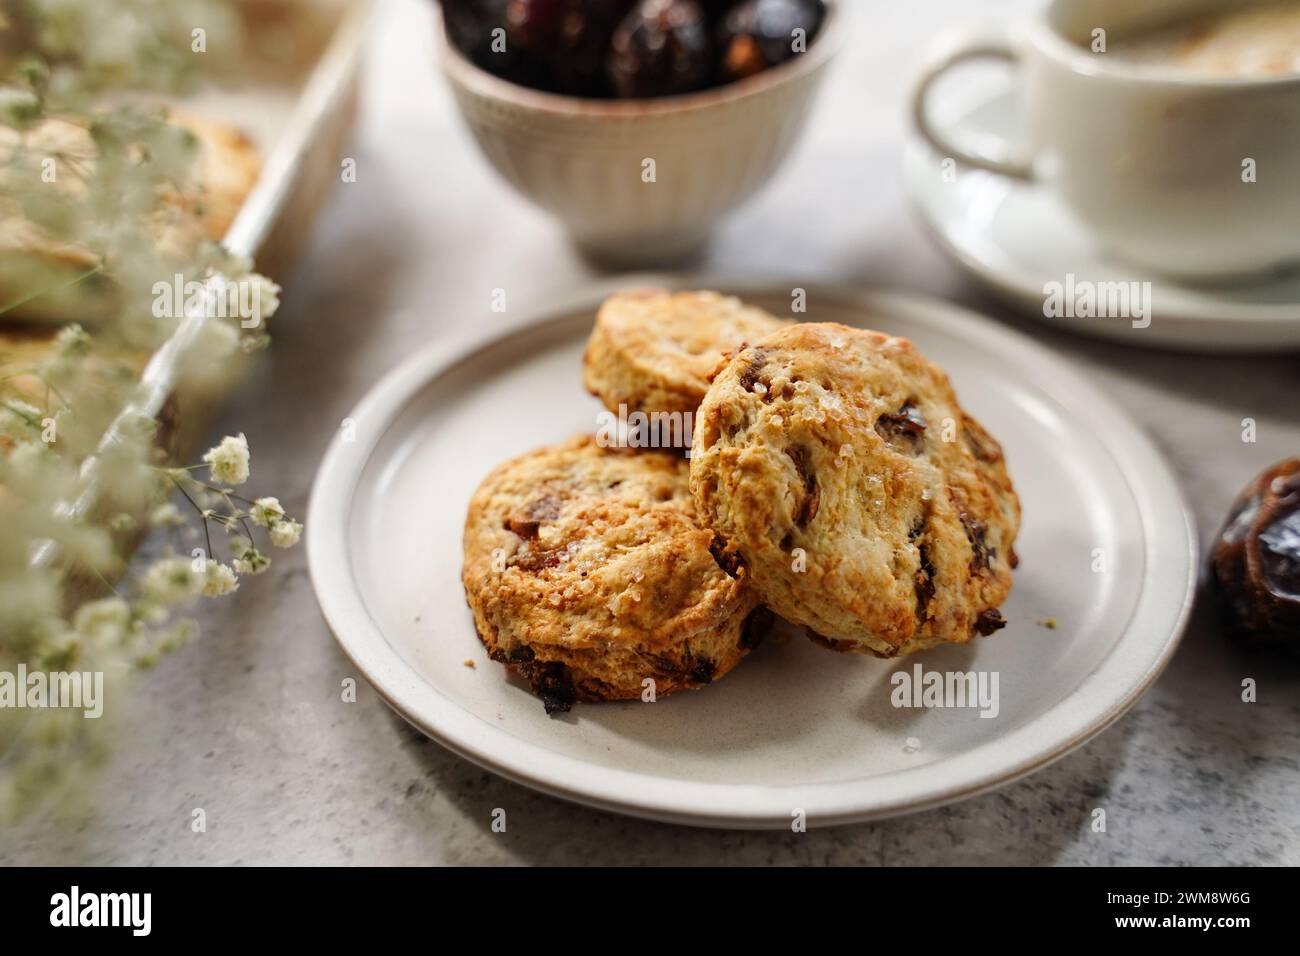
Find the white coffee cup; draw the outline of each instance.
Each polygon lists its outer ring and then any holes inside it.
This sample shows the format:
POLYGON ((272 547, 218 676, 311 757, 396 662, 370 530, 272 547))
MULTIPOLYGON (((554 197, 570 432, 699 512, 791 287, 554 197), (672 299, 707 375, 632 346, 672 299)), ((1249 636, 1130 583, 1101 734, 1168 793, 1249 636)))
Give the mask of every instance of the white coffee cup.
POLYGON ((1261 77, 1204 77, 1161 64, 1158 68, 1127 62, 1114 54, 1114 41, 1151 27, 1239 5, 1241 0, 1053 0, 1041 11, 1004 29, 964 29, 942 37, 914 92, 913 115, 917 130, 943 155, 987 171, 1048 183, 1103 244, 1119 256, 1166 274, 1203 280, 1235 277, 1300 262, 1300 75, 1261 77), (1026 143, 1005 145, 1000 155, 982 153, 961 145, 932 121, 926 102, 936 79, 958 64, 975 59, 998 59, 1018 64, 1026 111, 1026 143), (1099 35, 1111 52, 1092 52, 1099 35))

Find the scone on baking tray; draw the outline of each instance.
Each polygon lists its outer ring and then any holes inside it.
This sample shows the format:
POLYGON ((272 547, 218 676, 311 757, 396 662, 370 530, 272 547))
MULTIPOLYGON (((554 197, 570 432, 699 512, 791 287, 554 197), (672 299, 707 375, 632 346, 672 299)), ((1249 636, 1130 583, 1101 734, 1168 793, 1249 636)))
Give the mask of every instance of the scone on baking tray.
POLYGON ((906 340, 836 324, 800 324, 781 329, 738 352, 715 378, 697 414, 690 466, 692 492, 701 518, 749 573, 749 583, 762 602, 830 647, 891 657, 992 632, 1005 624, 998 609, 1010 590, 1020 509, 999 446, 959 405, 947 376, 906 340))
MULTIPOLYGON (((10 202, 0 199, 0 306, 6 319, 36 322, 94 321, 113 308, 116 294, 112 282, 100 275, 86 276, 100 262, 95 249, 54 237, 10 202)), ((202 242, 220 242, 253 187, 261 170, 261 159, 254 145, 244 134, 228 125, 173 111, 168 120, 195 135, 198 145, 191 183, 183 189, 162 194, 148 224, 162 260, 188 261, 202 242)), ((83 175, 93 175, 97 152, 89 131, 83 126, 59 119, 47 119, 24 133, 29 148, 63 158, 83 175)), ((72 192, 79 186, 77 176, 67 175, 47 185, 72 192)), ((9 128, 0 128, 0 148, 6 138, 21 135, 9 128)))
POLYGON ((726 353, 788 324, 759 308, 743 304, 739 299, 709 291, 675 293, 660 289, 641 289, 611 295, 600 307, 583 359, 583 378, 586 389, 616 414, 622 404, 628 413, 692 413, 698 408, 712 376, 726 353))
POLYGON ((680 456, 601 447, 592 437, 584 436, 504 462, 486 477, 470 502, 464 533, 463 582, 478 634, 492 658, 526 679, 549 713, 568 710, 573 702, 640 699, 650 687, 656 696, 707 685, 730 671, 762 636, 765 621, 739 570, 725 570, 711 550, 714 536, 697 522, 689 492, 687 464, 680 456))
MULTIPOLYGON (((43 410, 49 406, 50 388, 37 370, 56 354, 59 346, 58 329, 26 326, 0 328, 0 402, 19 401, 43 410)), ((91 384, 107 396, 133 384, 138 378, 149 358, 149 352, 109 343, 97 343, 93 353, 78 360, 77 373, 83 384, 91 384)), ((76 421, 61 425, 60 429, 89 430, 97 438, 97 429, 108 423, 101 419, 103 413, 111 413, 112 403, 106 403, 103 409, 85 409, 76 421)), ((17 443, 13 437, 0 432, 0 453, 13 448, 17 443)), ((60 430, 60 436, 66 438, 67 432, 60 430)))

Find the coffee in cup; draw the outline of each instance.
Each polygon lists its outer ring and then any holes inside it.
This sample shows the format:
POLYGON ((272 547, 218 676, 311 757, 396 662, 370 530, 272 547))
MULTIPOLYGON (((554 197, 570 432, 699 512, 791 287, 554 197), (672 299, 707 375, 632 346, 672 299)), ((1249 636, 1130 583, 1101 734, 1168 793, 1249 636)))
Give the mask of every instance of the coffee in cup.
POLYGON ((1247 78, 1300 75, 1300 1, 1283 0, 1236 6, 1183 19, 1162 27, 1140 30, 1135 35, 1112 38, 1108 55, 1148 69, 1178 71, 1202 77, 1247 78))
POLYGON ((941 155, 983 170, 1036 182, 1055 192, 1102 246, 1118 257, 1160 273, 1187 279, 1220 281, 1300 262, 1300 72, 1296 68, 1300 0, 1242 3, 1238 0, 1053 0, 1042 11, 1007 27, 960 30, 941 39, 916 88, 912 108, 917 129, 941 155), (996 155, 969 148, 932 122, 926 102, 937 78, 964 61, 992 58, 1018 66, 1027 135, 1024 143, 1008 144, 996 155))

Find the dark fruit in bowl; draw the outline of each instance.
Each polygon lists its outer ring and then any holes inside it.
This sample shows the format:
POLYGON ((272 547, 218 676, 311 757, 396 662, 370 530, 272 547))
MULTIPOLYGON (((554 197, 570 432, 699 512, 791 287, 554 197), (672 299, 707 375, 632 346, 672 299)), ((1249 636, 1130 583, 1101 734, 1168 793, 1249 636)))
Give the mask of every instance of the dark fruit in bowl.
POLYGON ((820 27, 825 13, 821 0, 745 0, 725 13, 718 31, 719 71, 723 81, 732 81, 750 76, 786 61, 806 49, 820 27))
POLYGON ((703 10, 696 0, 640 0, 621 22, 613 36, 608 64, 608 75, 617 95, 628 98, 646 98, 682 94, 702 88, 712 78, 712 54, 708 26, 703 10))
POLYGON ((441 0, 448 40, 477 65, 502 78, 531 88, 585 98, 644 98, 677 95, 748 76, 791 58, 811 41, 826 14, 822 0, 441 0))
POLYGON ((731 9, 739 5, 740 0, 698 0, 701 7, 707 18, 712 22, 718 21, 731 9))
POLYGON ((563 21, 571 5, 570 0, 507 0, 505 14, 507 34, 510 45, 544 57, 554 45, 559 35, 563 21))
POLYGON ((1280 462, 1263 472, 1239 495, 1215 544, 1213 559, 1214 571, 1230 630, 1239 640, 1252 645, 1289 645, 1293 651, 1300 651, 1300 457, 1280 462))
POLYGON ((443 15, 447 33, 454 46, 469 58, 482 65, 487 65, 487 56, 491 53, 492 30, 497 27, 504 29, 507 0, 442 0, 443 15))
POLYGON ((611 95, 606 66, 612 39, 616 29, 635 4, 635 0, 567 0, 567 9, 548 60, 558 90, 569 95, 595 97, 611 95))
POLYGON ((509 38, 508 15, 512 0, 442 0, 445 25, 450 42, 477 65, 502 78, 530 87, 545 89, 550 87, 549 72, 542 60, 509 38))

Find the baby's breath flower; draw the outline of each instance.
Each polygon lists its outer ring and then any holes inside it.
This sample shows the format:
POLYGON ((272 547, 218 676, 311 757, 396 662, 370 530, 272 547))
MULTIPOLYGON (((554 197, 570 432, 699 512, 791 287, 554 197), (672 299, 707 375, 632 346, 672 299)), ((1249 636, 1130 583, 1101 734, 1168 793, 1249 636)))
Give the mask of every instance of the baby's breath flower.
POLYGON ((131 612, 129 604, 119 596, 86 603, 77 610, 73 623, 77 634, 100 641, 119 640, 126 636, 131 620, 131 612))
POLYGON ((149 515, 149 524, 154 527, 172 527, 181 525, 183 521, 182 515, 174 502, 166 502, 155 507, 149 515))
POLYGON ((252 546, 244 549, 242 554, 234 559, 232 563, 235 571, 239 574, 257 575, 263 572, 270 566, 271 562, 269 558, 252 546))
MULTIPOLYGON (((249 477, 249 449, 244 435, 224 439, 203 461, 204 471, 173 469, 156 437, 158 423, 137 413, 122 423, 115 444, 99 453, 95 479, 97 508, 89 518, 74 520, 58 508, 87 491, 88 474, 79 468, 98 446, 105 425, 125 409, 140 379, 134 362, 98 352, 98 340, 143 344, 171 333, 171 323, 153 321, 147 291, 159 274, 207 275, 215 270, 251 284, 258 327, 241 330, 237 321, 210 322, 200 346, 209 367, 202 376, 182 366, 178 378, 204 389, 232 370, 238 351, 266 340, 266 320, 278 305, 279 288, 252 274, 252 261, 169 237, 175 225, 188 234, 190 202, 159 202, 160 195, 190 197, 200 142, 156 110, 92 95, 138 84, 168 91, 212 60, 190 55, 192 25, 203 24, 212 47, 234 55, 238 18, 228 0, 0 0, 0 44, 8 76, 0 84, 0 221, 13 213, 21 237, 32 231, 40 245, 91 250, 97 263, 66 291, 74 315, 84 301, 106 299, 93 336, 74 323, 62 328, 31 372, 29 392, 8 385, 0 399, 0 636, 0 671, 22 661, 31 669, 68 670, 85 666, 123 676, 132 667, 147 666, 190 638, 193 622, 172 623, 169 609, 198 595, 229 594, 240 585, 235 569, 216 561, 173 554, 141 567, 119 596, 83 603, 70 569, 115 576, 129 556, 109 532, 142 524, 171 527, 211 548, 208 535, 236 509, 229 496, 202 491, 203 479, 229 488, 249 477), (187 502, 161 504, 174 482, 211 514, 207 520, 186 512, 187 502), (34 567, 30 557, 37 541, 55 544, 58 562, 34 567), (34 186, 50 156, 58 153, 58 187, 34 186), (94 287, 110 279, 113 294, 101 297, 94 287)), ((79 783, 72 774, 90 766, 108 742, 89 736, 98 722, 59 712, 14 715, 0 707, 0 822, 79 783)), ((60 286, 42 273, 16 276, 16 296, 60 286)), ((255 574, 270 562, 248 541, 235 562, 255 574)))
POLYGON ((120 430, 124 440, 147 444, 153 441, 158 432, 159 424, 156 420, 140 414, 132 414, 122 420, 120 430))
POLYGON ((60 629, 56 623, 60 605, 61 595, 57 580, 52 576, 29 573, 0 577, 0 634, 4 634, 9 641, 15 641, 16 646, 5 648, 20 653, 30 651, 32 642, 39 643, 60 629))
POLYGON ((7 474, 5 485, 33 483, 44 481, 59 459, 45 444, 38 442, 27 442, 16 446, 5 461, 7 474))
POLYGON ((156 646, 156 651, 160 654, 167 654, 182 646, 194 638, 198 632, 198 624, 190 618, 178 621, 164 632, 156 646))
POLYGON ((82 649, 86 641, 86 636, 78 636, 74 631, 59 631, 48 638, 45 645, 37 654, 35 658, 41 668, 51 671, 69 671, 74 669, 81 658, 82 649))
POLYGON ((258 328, 278 310, 281 287, 266 277, 259 274, 252 274, 245 277, 244 281, 253 283, 252 294, 252 301, 254 305, 252 320, 254 324, 249 328, 258 328))
POLYGON ((201 592, 204 597, 217 597, 232 593, 238 588, 238 580, 233 570, 227 565, 209 559, 202 574, 201 592))
POLYGON ((270 344, 270 336, 264 333, 255 334, 244 336, 241 340, 240 346, 242 353, 251 354, 264 349, 270 344))
POLYGON ((135 656, 135 666, 142 670, 148 670, 156 666, 162 658, 194 640, 199 632, 199 624, 187 618, 182 620, 178 620, 165 630, 158 633, 153 644, 135 656))
POLYGON ((67 358, 87 355, 91 350, 93 345, 91 337, 80 324, 74 323, 62 328, 56 337, 55 344, 56 350, 59 356, 67 358))
POLYGON ((243 484, 248 479, 250 458, 246 436, 242 433, 237 436, 226 436, 221 443, 208 451, 203 457, 203 462, 209 465, 213 479, 224 484, 235 485, 243 484))
POLYGON ((303 528, 302 524, 294 520, 285 518, 278 521, 269 528, 269 536, 273 545, 282 548, 290 548, 298 543, 303 528))
POLYGON ((214 369, 219 372, 222 368, 221 361, 235 354, 241 346, 238 329, 230 322, 215 319, 204 323, 200 333, 200 340, 194 350, 196 364, 200 362, 204 363, 201 368, 210 371, 214 369))
POLYGON ((129 513, 122 512, 113 516, 109 521, 109 527, 112 531, 120 533, 126 533, 135 530, 137 526, 136 519, 129 513))
POLYGON ((143 575, 140 585, 142 591, 162 604, 175 604, 196 594, 202 583, 191 567, 189 559, 179 557, 163 558, 154 563, 143 575))
POLYGON ((250 514, 253 521, 260 526, 268 528, 287 517, 278 499, 274 497, 262 497, 255 501, 250 514))
POLYGON ((65 433, 75 424, 76 420, 75 412, 70 408, 65 407, 57 410, 53 416, 54 432, 57 441, 57 435, 65 433))
POLYGON ((41 99, 30 91, 14 87, 0 87, 0 123, 17 128, 22 128, 39 117, 41 110, 41 99))
POLYGON ((38 88, 46 85, 50 75, 49 66, 39 56, 28 56, 16 67, 16 75, 22 79, 24 83, 33 88, 38 88))
POLYGON ((168 621, 169 613, 166 607, 145 602, 141 602, 137 607, 137 612, 140 619, 145 624, 156 627, 160 626, 168 621))

